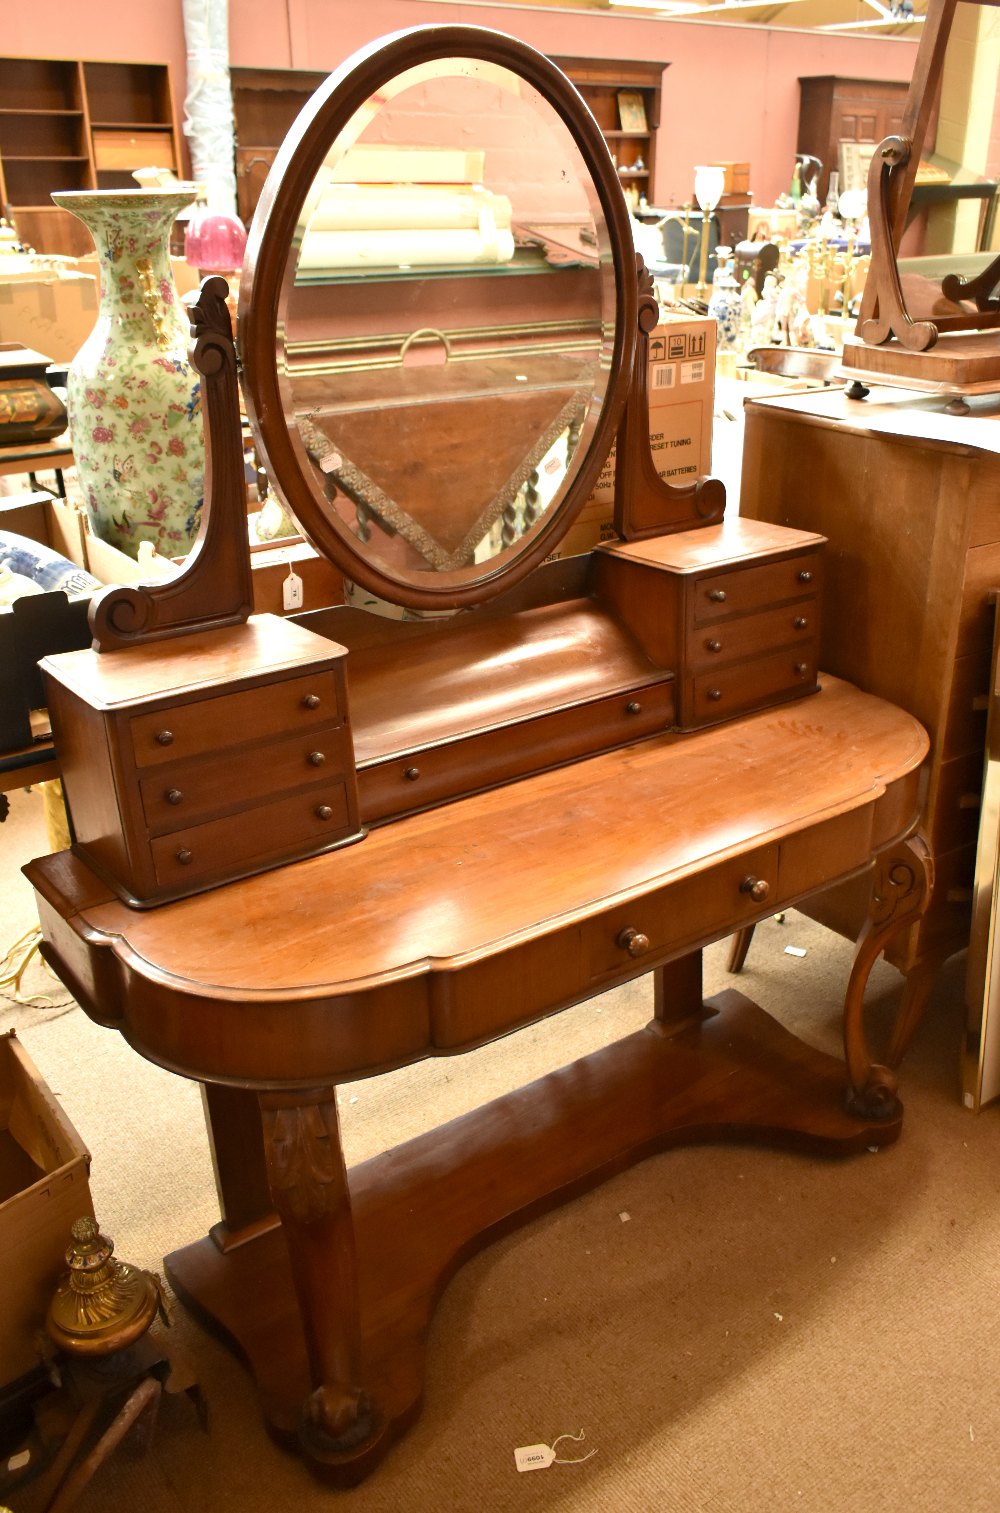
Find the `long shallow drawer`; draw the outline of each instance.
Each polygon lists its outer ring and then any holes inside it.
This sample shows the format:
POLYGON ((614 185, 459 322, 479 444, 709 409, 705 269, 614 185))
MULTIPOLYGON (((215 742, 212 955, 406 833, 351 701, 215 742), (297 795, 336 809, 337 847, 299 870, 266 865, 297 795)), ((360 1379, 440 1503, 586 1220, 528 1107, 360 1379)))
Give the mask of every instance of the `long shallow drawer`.
POLYGON ((778 844, 770 844, 736 859, 728 858, 694 876, 679 879, 631 903, 615 905, 592 918, 579 921, 436 978, 431 1014, 433 1044, 442 1050, 479 1043, 644 972, 694 947, 714 932, 721 936, 745 922, 765 916, 773 905, 779 861, 778 844), (755 899, 748 887, 759 880, 768 883, 768 897, 755 899))
POLYGON ((815 600, 804 600, 796 604, 728 620, 712 627, 694 632, 690 637, 688 662, 692 670, 710 669, 725 663, 798 642, 809 643, 818 633, 819 603, 815 600))
POLYGON ((749 711, 770 701, 807 693, 817 688, 817 645, 814 639, 803 645, 789 648, 753 661, 743 662, 701 673, 691 683, 691 708, 685 724, 698 726, 749 711))
POLYGON ((296 854, 305 855, 357 829, 351 820, 347 785, 333 781, 281 800, 276 800, 201 825, 189 827, 153 840, 150 847, 158 886, 166 888, 189 887, 199 879, 220 879, 251 870, 262 861, 280 861, 296 854))
POLYGON ((759 609, 764 609, 793 599, 817 595, 821 586, 822 558, 818 551, 803 554, 777 562, 758 564, 701 578, 694 587, 690 609, 691 623, 698 625, 714 620, 759 609))
POLYGON ((327 782, 346 780, 353 761, 345 726, 341 725, 310 731, 243 751, 210 756, 187 763, 170 763, 141 779, 140 790, 146 822, 151 834, 167 833, 260 801, 272 794, 282 794, 322 779, 327 782))
POLYGON ((362 818, 368 822, 439 803, 450 797, 492 786, 549 766, 554 766, 669 729, 675 722, 674 682, 669 679, 567 709, 553 712, 367 766, 358 771, 362 818))
POLYGON ((198 756, 266 737, 284 735, 299 729, 315 729, 343 718, 337 677, 329 668, 323 668, 309 674, 257 686, 230 694, 171 705, 157 712, 134 716, 129 723, 134 758, 138 767, 198 756))

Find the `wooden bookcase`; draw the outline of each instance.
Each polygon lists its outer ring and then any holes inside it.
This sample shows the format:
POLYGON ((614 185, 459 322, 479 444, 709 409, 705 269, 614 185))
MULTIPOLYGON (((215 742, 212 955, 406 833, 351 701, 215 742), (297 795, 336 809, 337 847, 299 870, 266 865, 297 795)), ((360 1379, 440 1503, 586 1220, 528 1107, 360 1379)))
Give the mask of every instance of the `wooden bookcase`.
POLYGON ((556 56, 552 59, 567 75, 579 91, 597 121, 616 164, 623 189, 634 184, 642 197, 651 200, 654 180, 656 137, 660 116, 662 77, 668 63, 556 56), (635 94, 641 98, 645 122, 645 131, 623 123, 620 97, 635 94), (641 160, 642 168, 634 166, 641 160))
POLYGON ((52 191, 136 187, 131 170, 149 166, 168 168, 183 176, 184 170, 168 65, 164 64, 0 57, 0 195, 20 237, 39 252, 85 255, 94 249, 83 223, 51 202, 52 191))

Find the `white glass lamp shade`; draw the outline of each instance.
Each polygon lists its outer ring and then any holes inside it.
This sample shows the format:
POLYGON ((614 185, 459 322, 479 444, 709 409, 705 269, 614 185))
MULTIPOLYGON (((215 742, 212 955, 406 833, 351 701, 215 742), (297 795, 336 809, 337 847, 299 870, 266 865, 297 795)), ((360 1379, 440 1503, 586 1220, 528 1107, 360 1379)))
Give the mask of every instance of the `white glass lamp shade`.
POLYGON ((725 184, 725 168, 720 165, 703 165, 695 168, 694 193, 701 210, 711 212, 717 205, 723 193, 725 184))

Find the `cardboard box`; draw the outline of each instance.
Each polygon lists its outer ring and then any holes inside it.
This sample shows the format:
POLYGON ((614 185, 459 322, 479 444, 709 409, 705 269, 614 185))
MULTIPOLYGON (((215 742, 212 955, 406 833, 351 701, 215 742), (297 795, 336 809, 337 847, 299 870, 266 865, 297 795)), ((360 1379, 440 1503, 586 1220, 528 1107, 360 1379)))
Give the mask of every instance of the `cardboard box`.
POLYGON ((54 363, 67 363, 73 358, 94 327, 98 310, 97 282, 95 276, 75 272, 53 273, 31 278, 0 278, 0 343, 16 342, 42 353, 54 363))
POLYGON ((0 1388, 31 1372, 39 1363, 38 1335, 43 1332, 47 1310, 64 1265, 72 1224, 81 1217, 94 1215, 89 1185, 90 1153, 13 1033, 0 1036, 0 1250, 4 1257, 4 1277, 0 1295, 0 1388))
MULTIPOLYGON (((673 484, 689 483, 711 471, 717 325, 713 318, 664 313, 648 341, 648 384, 650 444, 658 476, 673 484)), ((552 556, 565 557, 590 551, 597 543, 614 538, 613 513, 616 451, 613 445, 590 498, 552 556)))

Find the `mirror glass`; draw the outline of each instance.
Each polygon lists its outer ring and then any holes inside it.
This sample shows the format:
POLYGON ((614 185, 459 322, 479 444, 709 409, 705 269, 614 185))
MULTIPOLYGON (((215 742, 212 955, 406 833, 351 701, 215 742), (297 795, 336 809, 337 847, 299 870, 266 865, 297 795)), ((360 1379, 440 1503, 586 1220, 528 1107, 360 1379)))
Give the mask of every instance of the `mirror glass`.
MULTIPOLYGON (((406 604, 408 591, 460 586, 494 574, 549 530, 594 440, 615 367, 616 276, 610 235, 592 173, 561 114, 525 77, 495 62, 473 57, 434 58, 398 73, 372 93, 341 127, 302 203, 284 278, 278 330, 278 363, 286 422, 325 532, 332 531, 398 587, 394 599, 406 604)), ((289 500, 308 535, 318 534, 293 499, 289 500)))

